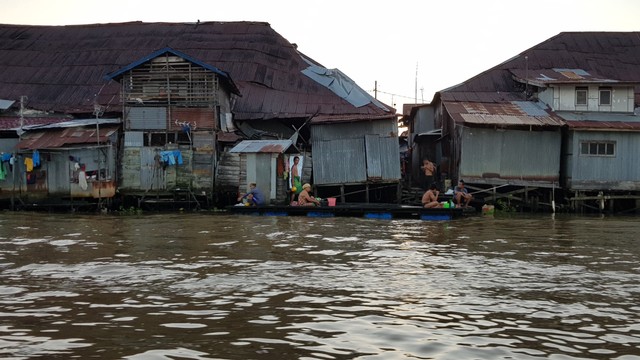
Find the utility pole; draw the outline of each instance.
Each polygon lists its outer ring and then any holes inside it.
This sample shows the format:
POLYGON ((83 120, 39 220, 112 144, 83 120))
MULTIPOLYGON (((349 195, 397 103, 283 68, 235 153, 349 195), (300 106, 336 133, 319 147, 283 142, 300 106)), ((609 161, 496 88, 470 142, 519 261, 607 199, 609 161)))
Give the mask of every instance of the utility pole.
POLYGON ((378 93, 377 86, 377 79, 374 84, 374 97, 377 101, 377 91, 378 93))
POLYGON ((414 104, 418 104, 417 101, 417 91, 418 73, 418 61, 416 64, 416 68, 415 85, 415 92, 414 96, 415 96, 414 104))
MULTIPOLYGON (((12 153, 13 161, 13 166, 12 175, 13 189, 11 195, 11 210, 14 211, 15 209, 15 201, 16 179, 16 173, 18 169, 18 163, 16 153, 12 153)), ((21 136, 23 132, 24 120, 24 110, 25 102, 29 99, 25 96, 20 96, 20 127, 17 133, 18 133, 19 141, 21 140, 21 136)))

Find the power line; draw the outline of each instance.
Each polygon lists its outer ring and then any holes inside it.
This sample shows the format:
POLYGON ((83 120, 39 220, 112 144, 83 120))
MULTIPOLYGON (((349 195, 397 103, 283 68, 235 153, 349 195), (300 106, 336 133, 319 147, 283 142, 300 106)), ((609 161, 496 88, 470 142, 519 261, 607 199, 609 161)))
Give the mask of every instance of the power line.
MULTIPOLYGON (((414 97, 410 96, 406 96, 392 93, 384 92, 385 91, 376 90, 378 94, 379 93, 393 96, 410 99, 414 99, 414 97)), ((374 90, 370 90, 369 92, 374 92, 374 90)))

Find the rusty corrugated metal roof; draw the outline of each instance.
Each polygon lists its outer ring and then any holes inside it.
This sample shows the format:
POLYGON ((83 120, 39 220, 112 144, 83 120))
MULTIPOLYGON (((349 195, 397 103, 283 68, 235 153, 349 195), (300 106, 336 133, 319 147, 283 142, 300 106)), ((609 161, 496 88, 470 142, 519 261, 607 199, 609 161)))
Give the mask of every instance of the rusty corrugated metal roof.
POLYGON ((108 125, 99 127, 99 138, 98 135, 98 129, 94 126, 56 128, 42 130, 37 130, 29 131, 21 136, 21 141, 15 146, 18 150, 50 149, 60 148, 75 145, 84 145, 102 143, 106 143, 113 134, 118 131, 119 126, 115 125, 108 125))
MULTIPOLYGON (((522 84, 514 79, 514 73, 525 78, 530 76, 523 75, 527 69, 541 69, 547 71, 555 69, 574 70, 579 71, 565 71, 565 77, 577 77, 582 70, 596 77, 628 83, 640 83, 640 32, 563 32, 523 52, 518 55, 459 84, 440 91, 442 99, 448 101, 463 101, 496 102, 510 101, 516 98, 524 99, 522 84)), ((636 99, 639 99, 640 87, 636 86, 636 99)))
POLYGON ((599 121, 566 121, 569 128, 577 130, 589 130, 608 131, 606 130, 617 131, 625 130, 632 131, 640 131, 640 122, 637 123, 631 122, 599 121))
POLYGON ((96 94, 98 103, 107 107, 106 111, 121 111, 119 94, 120 86, 116 81, 106 81, 103 76, 117 71, 161 49, 168 47, 229 74, 238 87, 242 96, 236 100, 233 110, 235 119, 242 120, 281 118, 307 118, 315 114, 381 115, 395 112, 394 110, 386 111, 372 103, 357 108, 327 88, 302 73, 310 64, 321 65, 298 52, 296 47, 272 29, 268 23, 258 22, 147 23, 132 22, 128 23, 58 26, 0 25, 0 98, 15 100, 24 95, 29 97, 29 108, 67 113, 93 113, 96 94))
POLYGON ((375 120, 379 120, 392 119, 397 116, 393 114, 377 115, 353 115, 343 114, 341 115, 320 115, 313 117, 310 123, 313 124, 323 124, 330 123, 349 122, 360 121, 375 120))
POLYGON ((525 70, 521 69, 514 69, 510 70, 514 75, 518 81, 527 83, 538 86, 544 86, 550 84, 601 84, 605 83, 616 84, 624 83, 637 84, 639 81, 627 81, 623 79, 615 79, 600 75, 593 71, 589 71, 581 69, 575 69, 555 68, 553 69, 525 70))
MULTIPOLYGON (((24 127, 39 125, 53 124, 72 120, 72 117, 62 117, 58 116, 56 117, 24 117, 22 123, 24 127)), ((21 121, 20 117, 16 116, 0 116, 0 130, 12 130, 19 129, 21 125, 21 121)))
POLYGON ((585 112, 580 113, 576 112, 557 112, 557 115, 564 119, 569 128, 578 130, 613 130, 618 131, 622 130, 631 131, 640 131, 640 116, 633 114, 611 113, 585 112))
POLYGON ((232 148, 229 152, 234 153, 283 153, 287 151, 294 143, 290 140, 244 140, 232 148))
POLYGON ((486 103, 468 102, 443 102, 447 111, 456 122, 461 123, 480 125, 515 126, 549 126, 556 127, 563 126, 564 122, 558 117, 552 114, 545 109, 541 108, 537 103, 531 102, 486 103))

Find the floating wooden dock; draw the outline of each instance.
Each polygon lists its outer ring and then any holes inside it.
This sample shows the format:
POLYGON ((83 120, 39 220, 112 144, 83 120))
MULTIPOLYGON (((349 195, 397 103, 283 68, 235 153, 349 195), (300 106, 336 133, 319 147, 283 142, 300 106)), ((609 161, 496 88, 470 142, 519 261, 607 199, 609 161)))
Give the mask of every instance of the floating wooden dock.
POLYGON ((332 206, 291 206, 285 205, 247 206, 229 206, 225 209, 231 213, 249 215, 280 216, 336 217, 360 217, 376 219, 411 219, 434 220, 450 220, 475 213, 475 208, 424 208, 419 206, 415 206, 388 204, 370 204, 351 203, 332 206))

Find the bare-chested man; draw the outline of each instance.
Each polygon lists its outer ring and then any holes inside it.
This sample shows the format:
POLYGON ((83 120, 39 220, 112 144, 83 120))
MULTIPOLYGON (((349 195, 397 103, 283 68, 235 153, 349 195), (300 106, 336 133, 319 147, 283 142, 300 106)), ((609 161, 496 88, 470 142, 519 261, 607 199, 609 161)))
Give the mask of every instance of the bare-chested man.
POLYGON ((422 198, 422 203, 425 208, 437 208, 442 206, 438 201, 439 192, 436 187, 435 183, 432 183, 429 189, 424 194, 422 198))
POLYGON ((434 163, 427 159, 423 159, 423 165, 420 167, 423 172, 425 177, 423 187, 425 189, 433 183, 434 179, 434 175, 436 171, 436 167, 434 163))

